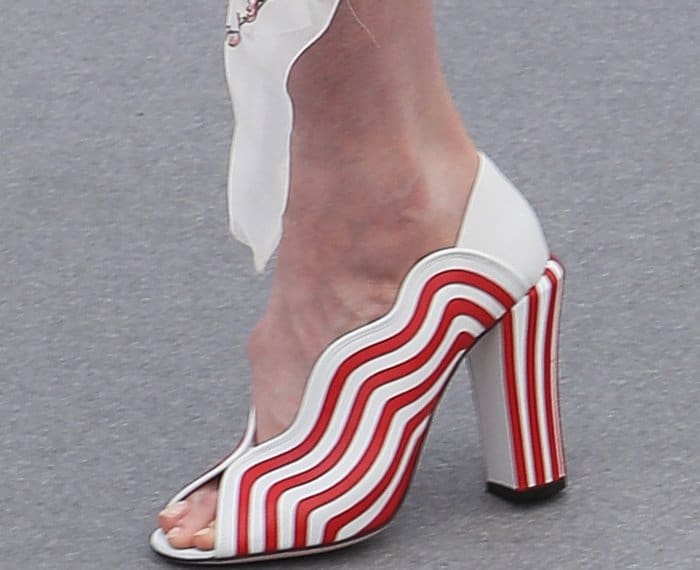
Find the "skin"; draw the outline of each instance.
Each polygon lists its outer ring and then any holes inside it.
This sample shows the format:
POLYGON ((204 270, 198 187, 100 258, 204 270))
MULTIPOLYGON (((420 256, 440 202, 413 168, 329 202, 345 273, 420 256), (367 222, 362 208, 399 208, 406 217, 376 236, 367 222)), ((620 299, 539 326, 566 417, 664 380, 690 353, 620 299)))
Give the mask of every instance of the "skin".
MULTIPOLYGON (((278 263, 267 307, 250 337, 248 350, 252 373, 253 398, 257 413, 257 442, 265 441, 285 430, 294 420, 309 372, 320 353, 333 339, 388 312, 403 278, 418 259, 428 253, 455 244, 478 164, 477 152, 464 127, 444 81, 437 49, 431 0, 352 0, 352 6, 343 0, 328 32, 300 58, 291 73, 289 86, 295 108, 289 205, 284 217, 284 234, 278 250, 278 263)), ((159 514, 159 521, 173 547, 213 549, 218 480, 213 481, 159 514)))

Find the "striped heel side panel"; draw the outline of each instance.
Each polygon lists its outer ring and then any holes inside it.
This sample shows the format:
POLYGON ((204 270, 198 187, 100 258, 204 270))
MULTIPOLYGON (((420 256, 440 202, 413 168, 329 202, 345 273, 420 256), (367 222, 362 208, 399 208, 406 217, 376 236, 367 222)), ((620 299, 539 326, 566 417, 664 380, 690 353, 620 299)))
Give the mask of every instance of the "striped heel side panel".
MULTIPOLYGON (((557 344, 564 275, 563 266, 553 259, 547 263, 545 273, 538 282, 473 349, 469 356, 474 382, 476 404, 479 412, 482 441, 486 467, 486 476, 490 490, 512 499, 525 498, 534 490, 551 489, 554 493, 562 487, 566 474, 558 395, 557 344)), ((549 493, 531 493, 533 499, 549 493)))

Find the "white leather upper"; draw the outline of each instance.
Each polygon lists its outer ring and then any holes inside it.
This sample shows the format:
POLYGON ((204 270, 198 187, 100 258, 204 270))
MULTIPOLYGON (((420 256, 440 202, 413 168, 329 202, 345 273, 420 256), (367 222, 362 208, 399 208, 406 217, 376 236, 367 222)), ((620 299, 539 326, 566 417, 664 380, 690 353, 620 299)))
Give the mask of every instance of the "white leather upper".
POLYGON ((473 187, 457 243, 457 247, 474 250, 495 260, 513 272, 521 281, 528 288, 537 282, 544 270, 545 265, 550 255, 548 246, 538 218, 532 207, 521 194, 486 155, 480 152, 480 163, 476 180, 473 187))

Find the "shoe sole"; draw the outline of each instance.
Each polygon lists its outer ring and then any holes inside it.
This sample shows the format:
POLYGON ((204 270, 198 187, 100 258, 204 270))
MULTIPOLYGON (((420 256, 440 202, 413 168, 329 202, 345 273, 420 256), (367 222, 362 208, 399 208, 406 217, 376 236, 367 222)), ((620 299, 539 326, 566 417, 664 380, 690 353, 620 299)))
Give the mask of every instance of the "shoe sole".
POLYGON ((159 555, 168 560, 180 564, 190 566, 219 566, 239 564, 246 564, 301 557, 317 554, 321 554, 338 550, 363 542, 372 538, 385 530, 389 525, 363 536, 339 542, 334 544, 302 549, 293 549, 280 551, 268 554, 261 554, 243 557, 237 557, 222 559, 200 560, 188 560, 167 556, 169 555, 158 552, 159 555))

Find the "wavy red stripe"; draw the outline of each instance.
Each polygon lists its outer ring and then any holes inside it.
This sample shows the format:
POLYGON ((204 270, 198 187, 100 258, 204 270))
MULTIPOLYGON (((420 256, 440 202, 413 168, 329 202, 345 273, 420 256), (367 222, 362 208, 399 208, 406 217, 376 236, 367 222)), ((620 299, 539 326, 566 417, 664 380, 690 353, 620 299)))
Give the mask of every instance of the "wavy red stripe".
POLYGON ((527 392, 530 439, 532 444, 533 460, 536 486, 545 484, 543 453, 540 434, 537 386, 536 361, 538 353, 536 344, 539 306, 539 292, 533 287, 528 294, 529 303, 528 310, 526 361, 527 392))
POLYGON ((513 315, 509 312, 502 321, 502 341, 504 364, 505 389, 507 394, 513 456, 513 462, 515 466, 515 475, 518 489, 527 488, 527 482, 519 406, 517 394, 514 346, 513 315))

